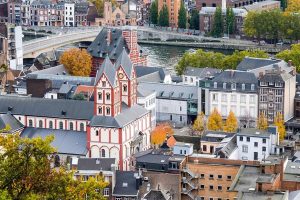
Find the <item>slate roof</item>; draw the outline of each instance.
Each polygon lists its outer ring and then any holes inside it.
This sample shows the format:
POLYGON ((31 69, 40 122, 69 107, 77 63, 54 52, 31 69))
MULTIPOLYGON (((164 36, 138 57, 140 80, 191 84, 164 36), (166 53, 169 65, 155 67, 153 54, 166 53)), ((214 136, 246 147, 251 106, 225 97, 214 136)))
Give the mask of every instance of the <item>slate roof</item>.
POLYGON ((195 102, 198 98, 198 87, 195 86, 183 85, 166 84, 160 83, 148 83, 143 82, 139 83, 139 85, 141 88, 146 89, 152 91, 156 91, 156 95, 158 99, 167 99, 186 100, 195 100, 195 102))
POLYGON ((124 69, 125 73, 130 80, 131 78, 132 71, 133 69, 133 65, 128 55, 128 54, 124 47, 123 50, 119 57, 118 58, 115 64, 116 71, 120 66, 124 69))
POLYGON ((38 128, 26 127, 21 134, 21 137, 25 137, 32 138, 40 137, 44 139, 45 137, 50 135, 54 135, 54 140, 51 144, 57 151, 60 154, 77 155, 86 156, 87 152, 88 152, 86 148, 86 132, 81 132, 65 130, 53 129, 48 129, 38 128))
POLYGON ((110 127, 115 128, 121 128, 133 121, 143 116, 149 112, 148 110, 141 106, 136 104, 129 108, 126 104, 122 103, 122 112, 116 116, 115 117, 107 116, 93 116, 93 118, 91 120, 90 125, 95 127, 100 126, 110 127))
POLYGON ((9 132, 7 133, 14 133, 20 130, 24 127, 22 123, 21 123, 13 116, 9 113, 4 113, 6 114, 0 114, 0 130, 5 129, 7 124, 8 125, 9 125, 11 129, 7 131, 9 132))
POLYGON ((265 71, 267 72, 263 75, 259 77, 259 81, 262 82, 268 82, 283 83, 287 80, 291 78, 292 76, 293 78, 293 75, 289 73, 285 72, 273 71, 265 71))
POLYGON ((86 101, 67 100, 61 99, 51 99, 24 97, 0 96, 0 113, 6 113, 9 111, 14 115, 22 115, 42 117, 64 118, 69 119, 73 119, 90 120, 93 115, 94 102, 86 101), (61 111, 65 111, 66 113, 64 116, 61 111), (9 108, 10 107, 13 109, 9 110, 9 108))
POLYGON ((110 84, 114 87, 116 83, 116 72, 112 63, 108 56, 106 57, 102 64, 100 68, 97 72, 94 84, 95 86, 103 74, 106 76, 110 84))
POLYGON ((48 74, 57 75, 69 75, 69 74, 66 69, 63 65, 59 65, 52 67, 41 70, 38 70, 31 73, 29 74, 46 74, 50 75, 48 74))
POLYGON ((246 57, 238 64, 237 69, 238 70, 243 71, 247 71, 263 67, 269 65, 273 65, 273 64, 281 62, 281 60, 276 59, 264 58, 260 58, 246 57))
POLYGON ((128 50, 128 48, 125 40, 122 36, 122 30, 116 29, 111 29, 111 42, 108 43, 107 40, 108 28, 103 28, 101 31, 92 43, 88 48, 87 50, 93 57, 104 58, 108 55, 110 59, 116 60, 122 52, 124 47, 128 50))
POLYGON ((202 79, 208 76, 213 76, 217 73, 221 72, 221 70, 220 69, 210 68, 208 67, 204 68, 188 67, 187 67, 184 73, 184 75, 189 76, 195 76, 200 78, 201 79, 202 79))
POLYGON ((140 97, 145 97, 150 95, 154 93, 154 91, 148 90, 143 88, 139 85, 138 84, 137 91, 137 96, 140 97))
POLYGON ((234 136, 232 137, 224 138, 221 142, 216 148, 216 154, 220 155, 222 153, 225 157, 229 157, 233 151, 237 148, 237 145, 236 136, 234 136))
POLYGON ((138 191, 136 188, 136 179, 134 176, 135 172, 131 171, 116 171, 116 183, 113 192, 113 196, 136 196, 138 195, 138 191))
POLYGON ((77 169, 80 170, 89 170, 106 171, 111 171, 111 165, 114 164, 115 164, 115 158, 79 158, 78 160, 78 164, 77 169))
POLYGON ((221 142, 224 138, 231 137, 235 134, 231 133, 217 131, 205 131, 205 132, 202 137, 201 139, 202 141, 217 142, 221 142))
POLYGON ((164 69, 160 67, 150 67, 140 66, 136 66, 135 69, 136 75, 139 80, 139 82, 163 82, 165 78, 166 75, 164 69))
POLYGON ((62 84, 62 85, 59 90, 58 93, 62 94, 66 94, 70 92, 74 86, 69 84, 62 84))
POLYGON ((258 137, 269 138, 271 135, 268 131, 256 129, 257 128, 244 128, 239 131, 238 131, 237 135, 242 136, 258 137))
POLYGON ((142 198, 145 200, 165 200, 170 199, 164 195, 164 193, 160 190, 151 190, 142 198))

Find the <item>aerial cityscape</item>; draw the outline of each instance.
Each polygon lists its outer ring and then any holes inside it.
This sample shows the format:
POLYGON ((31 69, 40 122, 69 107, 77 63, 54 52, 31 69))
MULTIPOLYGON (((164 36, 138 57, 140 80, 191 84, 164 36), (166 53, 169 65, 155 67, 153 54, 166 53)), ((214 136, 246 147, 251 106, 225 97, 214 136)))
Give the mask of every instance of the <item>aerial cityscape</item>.
POLYGON ((300 200, 300 0, 0 0, 0 200, 300 200))

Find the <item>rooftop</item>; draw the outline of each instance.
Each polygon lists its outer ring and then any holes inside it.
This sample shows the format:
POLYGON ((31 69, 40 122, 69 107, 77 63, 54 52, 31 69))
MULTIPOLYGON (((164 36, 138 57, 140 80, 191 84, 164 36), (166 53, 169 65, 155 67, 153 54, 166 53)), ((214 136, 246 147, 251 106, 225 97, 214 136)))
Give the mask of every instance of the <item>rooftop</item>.
POLYGON ((264 58, 260 58, 246 57, 238 64, 237 69, 237 70, 244 71, 249 71, 255 69, 256 69, 277 63, 281 62, 282 61, 278 59, 264 58))
POLYGON ((79 158, 78 160, 78 164, 77 169, 80 170, 88 170, 105 171, 111 171, 112 165, 115 164, 115 158, 79 158))
POLYGON ((288 192, 277 192, 273 193, 255 192, 243 192, 242 192, 240 197, 239 195, 239 199, 246 200, 284 200, 288 199, 288 192))
POLYGON ((116 171, 116 183, 113 192, 113 196, 136 196, 138 195, 138 191, 136 187, 136 183, 135 172, 131 171, 116 171))
POLYGON ((240 131, 238 131, 237 135, 242 136, 258 137, 269 138, 271 134, 268 131, 256 129, 257 128, 245 128, 241 129, 240 131))
POLYGON ((209 76, 213 76, 217 73, 218 73, 222 71, 220 69, 210 68, 208 67, 204 68, 188 67, 187 67, 184 73, 184 75, 189 76, 196 76, 200 78, 201 79, 209 76))
POLYGON ((10 130, 5 131, 9 133, 14 133, 20 130, 24 127, 23 124, 20 123, 19 120, 17 120, 14 116, 9 113, 3 113, 5 114, 0 114, 0 130, 2 130, 6 128, 6 126, 9 126, 10 128, 10 130))

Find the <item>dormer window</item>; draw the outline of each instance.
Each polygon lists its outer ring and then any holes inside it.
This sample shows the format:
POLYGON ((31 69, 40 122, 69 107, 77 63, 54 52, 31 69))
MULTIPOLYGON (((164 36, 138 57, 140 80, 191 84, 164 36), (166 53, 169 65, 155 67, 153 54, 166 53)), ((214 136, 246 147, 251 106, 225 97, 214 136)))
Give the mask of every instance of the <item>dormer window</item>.
POLYGON ((243 92, 245 89, 245 84, 243 82, 242 87, 243 92))
POLYGON ((226 83, 223 83, 223 89, 226 89, 226 83))
POLYGON ((106 87, 106 81, 102 81, 102 86, 105 87, 106 87))
POLYGON ((255 87, 255 85, 253 84, 251 84, 251 90, 254 91, 255 87))
POLYGON ((214 88, 217 88, 217 82, 214 82, 214 88))
POLYGON ((236 90, 236 83, 232 83, 231 85, 231 89, 234 90, 236 90))

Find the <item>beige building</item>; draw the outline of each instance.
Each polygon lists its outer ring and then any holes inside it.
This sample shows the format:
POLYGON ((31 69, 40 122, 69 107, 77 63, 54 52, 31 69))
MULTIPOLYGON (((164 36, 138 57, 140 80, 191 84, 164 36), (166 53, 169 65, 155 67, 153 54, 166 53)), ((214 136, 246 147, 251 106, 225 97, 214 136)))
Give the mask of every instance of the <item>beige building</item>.
POLYGON ((134 17, 130 17, 130 16, 125 14, 119 7, 113 7, 111 2, 105 2, 104 7, 104 17, 102 18, 96 18, 95 20, 95 24, 101 26, 106 26, 104 25, 111 26, 118 26, 131 25, 135 26, 136 24, 136 18, 134 17))

